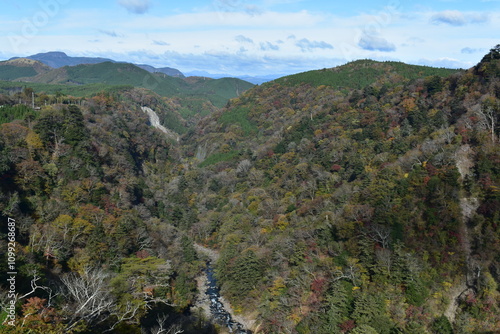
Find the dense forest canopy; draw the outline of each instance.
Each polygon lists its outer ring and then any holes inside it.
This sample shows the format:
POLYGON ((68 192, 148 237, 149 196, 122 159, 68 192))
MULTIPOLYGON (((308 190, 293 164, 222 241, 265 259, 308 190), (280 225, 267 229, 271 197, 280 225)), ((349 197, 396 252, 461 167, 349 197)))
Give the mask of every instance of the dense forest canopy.
MULTIPOLYGON (((255 87, 221 107, 197 99, 193 108, 179 97, 161 96, 144 88, 116 87, 76 98, 27 88, 5 91, 0 97, 1 249, 8 250, 9 222, 15 221, 16 300, 13 309, 17 326, 9 326, 9 272, 1 271, 2 333, 142 333, 209 333, 225 331, 194 310, 198 288, 195 278, 201 275, 205 262, 194 246, 202 245, 217 251, 216 276, 224 294, 237 313, 254 320, 251 331, 265 333, 492 333, 500 331, 500 148, 499 144, 500 84, 500 46, 496 46, 474 68, 462 71, 412 67, 401 63, 358 61, 339 68, 308 72, 255 87), (141 105, 157 111, 164 126, 183 136, 178 144, 150 125, 141 105)), ((10 253, 1 251, 0 262, 8 264, 10 253)))

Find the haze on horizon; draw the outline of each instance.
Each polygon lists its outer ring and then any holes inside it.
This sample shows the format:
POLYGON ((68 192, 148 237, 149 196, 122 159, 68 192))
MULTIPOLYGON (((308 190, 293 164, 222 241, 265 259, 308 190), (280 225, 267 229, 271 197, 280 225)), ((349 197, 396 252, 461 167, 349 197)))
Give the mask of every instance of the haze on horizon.
POLYGON ((308 70, 335 66, 357 59, 394 60, 414 64, 458 68, 467 68, 475 65, 490 48, 499 43, 498 36, 500 29, 500 0, 481 0, 471 1, 449 0, 412 2, 403 0, 342 2, 336 1, 266 0, 217 0, 209 1, 189 0, 178 3, 155 0, 120 0, 105 2, 93 0, 82 2, 67 0, 28 0, 20 3, 3 0, 1 4, 0 27, 0 59, 52 51, 62 51, 71 56, 85 56, 110 58, 120 61, 149 64, 158 67, 173 67, 185 72, 200 71, 246 75, 289 74, 308 70))

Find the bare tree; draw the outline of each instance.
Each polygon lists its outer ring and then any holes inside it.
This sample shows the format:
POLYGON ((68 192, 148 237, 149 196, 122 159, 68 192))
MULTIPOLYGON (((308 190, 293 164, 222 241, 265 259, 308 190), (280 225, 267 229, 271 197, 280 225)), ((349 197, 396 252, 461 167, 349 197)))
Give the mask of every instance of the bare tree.
POLYGON ((108 284, 108 275, 103 269, 96 269, 86 268, 82 274, 71 273, 62 277, 61 280, 67 290, 68 302, 65 309, 70 318, 68 330, 74 327, 80 320, 84 320, 89 323, 93 322, 103 315, 110 316, 115 301, 111 294, 108 284))
POLYGON ((31 295, 37 291, 38 290, 43 290, 48 293, 48 305, 50 306, 52 298, 55 296, 50 288, 46 286, 42 286, 37 283, 40 279, 40 275, 39 277, 36 271, 32 273, 33 277, 30 283, 31 287, 31 291, 28 292, 17 298, 18 299, 22 299, 27 297, 31 295))
POLYGON ((242 177, 247 175, 252 166, 251 162, 247 159, 243 159, 245 160, 240 161, 236 169, 236 172, 238 176, 242 177))
POLYGON ((498 103, 494 104, 496 103, 489 101, 482 104, 481 109, 477 113, 480 119, 480 125, 484 128, 488 129, 491 135, 491 139, 494 144, 495 140, 495 131, 496 125, 498 121, 498 103))
POLYGON ((391 238, 391 231, 390 227, 377 224, 370 224, 367 228, 362 231, 362 234, 370 239, 375 242, 380 244, 383 248, 388 248, 391 238))
POLYGON ((168 315, 158 315, 156 319, 157 325, 158 326, 153 327, 151 330, 141 329, 141 333, 146 334, 180 334, 184 332, 185 331, 181 329, 181 324, 174 324, 167 328, 166 326, 166 322, 168 318, 168 315))
POLYGON ((337 281, 343 279, 349 280, 350 281, 355 285, 357 285, 360 272, 360 269, 358 264, 359 260, 354 258, 348 258, 346 267, 344 268, 338 268, 338 269, 334 271, 333 276, 334 275, 333 281, 337 281))

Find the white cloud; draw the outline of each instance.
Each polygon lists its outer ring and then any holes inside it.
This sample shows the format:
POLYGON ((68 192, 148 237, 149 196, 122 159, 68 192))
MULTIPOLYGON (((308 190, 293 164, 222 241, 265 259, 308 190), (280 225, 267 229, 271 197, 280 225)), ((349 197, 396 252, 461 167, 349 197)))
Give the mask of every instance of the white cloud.
POLYGON ((358 44, 362 49, 370 51, 374 51, 391 52, 396 51, 396 48, 394 44, 389 42, 385 39, 374 34, 363 33, 360 39, 358 44))
POLYGON ((142 14, 146 13, 149 9, 151 5, 149 0, 120 0, 117 2, 131 13, 138 14, 142 14))
POLYGON ((159 40, 153 40, 153 45, 164 46, 166 46, 171 45, 169 43, 159 40))
POLYGON ((446 57, 442 57, 444 58, 432 59, 419 59, 416 64, 435 67, 456 68, 469 68, 474 65, 473 64, 469 62, 465 62, 460 60, 446 57))
POLYGON ((235 53, 219 52, 206 52, 202 54, 187 54, 170 51, 159 55, 166 62, 166 66, 174 67, 186 72, 193 70, 209 70, 213 73, 247 74, 256 75, 263 75, 273 73, 291 74, 318 68, 332 67, 345 63, 345 60, 328 57, 318 57, 314 59, 302 56, 290 56, 274 53, 268 55, 260 56, 239 52, 235 53))
POLYGON ((462 54, 472 54, 480 52, 484 52, 485 51, 484 49, 480 49, 468 47, 464 47, 466 48, 462 48, 461 51, 462 54))
POLYGON ((200 28, 204 30, 208 29, 229 28, 251 28, 252 30, 263 29, 288 28, 303 28, 314 27, 325 20, 324 16, 317 14, 312 14, 306 11, 302 11, 290 13, 267 12, 257 15, 252 15, 245 12, 230 12, 226 13, 218 12, 211 12, 189 13, 168 16, 154 17, 141 17, 134 20, 129 20, 122 24, 130 29, 143 29, 152 27, 156 30, 163 29, 174 29, 178 30, 187 29, 191 30, 200 28))
POLYGON ((261 42, 260 45, 260 49, 263 51, 271 51, 269 50, 278 51, 280 49, 278 45, 272 43, 267 41, 268 42, 261 42))
POLYGON ((105 35, 112 37, 123 37, 123 35, 118 34, 114 31, 111 31, 99 29, 99 32, 105 35))
POLYGON ((241 43, 248 43, 252 44, 254 43, 252 39, 242 35, 239 35, 235 37, 235 40, 241 43))
POLYGON ((295 45, 299 47, 303 52, 309 51, 313 51, 313 49, 334 49, 334 47, 330 44, 326 42, 322 41, 311 41, 307 38, 303 38, 295 43, 295 45))
POLYGON ((468 24, 477 23, 483 23, 488 22, 489 18, 488 14, 484 13, 464 13, 457 10, 447 10, 434 14, 431 18, 431 22, 434 24, 446 24, 454 26, 463 26, 468 24))
MULTIPOLYGON (((500 31, 500 14, 494 10, 487 14, 470 11, 434 11, 421 7, 422 12, 400 13, 392 10, 378 15, 346 15, 341 17, 328 12, 292 11, 297 6, 288 6, 289 11, 276 11, 284 4, 295 0, 263 0, 257 2, 246 0, 218 0, 218 7, 207 5, 188 12, 175 12, 174 6, 163 11, 158 1, 116 0, 131 13, 144 13, 149 9, 148 15, 129 15, 127 11, 108 8, 81 9, 76 6, 65 8, 62 16, 53 19, 32 38, 26 40, 12 56, 27 55, 54 50, 63 45, 67 53, 75 56, 90 52, 97 56, 150 64, 159 67, 167 66, 176 67, 183 71, 203 70, 240 74, 291 72, 333 66, 351 60, 363 58, 400 60, 407 62, 455 66, 457 62, 462 62, 459 67, 465 67, 469 63, 473 65, 480 60, 482 52, 499 43, 496 31, 500 31), (165 50, 174 50, 176 54, 170 54, 174 59, 164 56, 165 50), (155 11, 151 11, 151 4, 155 4, 155 11), (457 34, 457 27, 464 27, 457 34), (261 7, 249 6, 255 3, 261 7), (271 2, 280 6, 272 7, 271 2)), ((13 49, 8 38, 10 32, 22 34, 22 18, 0 27, 0 41, 5 55, 13 49)), ((0 13, 0 21, 12 19, 0 13)))

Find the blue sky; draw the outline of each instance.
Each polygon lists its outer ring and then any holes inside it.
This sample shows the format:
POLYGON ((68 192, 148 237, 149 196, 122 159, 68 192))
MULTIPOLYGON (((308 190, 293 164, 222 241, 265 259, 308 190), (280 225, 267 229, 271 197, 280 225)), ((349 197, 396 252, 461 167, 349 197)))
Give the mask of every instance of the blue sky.
POLYGON ((395 0, 374 1, 360 0, 356 1, 248 0, 185 0, 181 1, 135 0, 84 1, 68 0, 28 0, 22 1, 0 0, 0 59, 51 51, 62 51, 72 56, 97 56, 138 63, 146 63, 159 67, 168 66, 187 72, 194 70, 239 75, 289 74, 308 70, 335 66, 357 59, 395 60, 409 63, 436 66, 468 68, 476 64, 488 50, 500 42, 500 0, 481 0, 471 1, 449 0, 423 1, 395 0))

